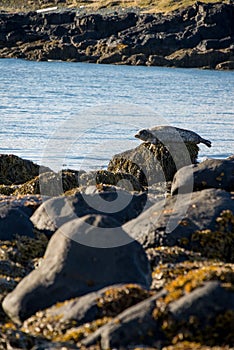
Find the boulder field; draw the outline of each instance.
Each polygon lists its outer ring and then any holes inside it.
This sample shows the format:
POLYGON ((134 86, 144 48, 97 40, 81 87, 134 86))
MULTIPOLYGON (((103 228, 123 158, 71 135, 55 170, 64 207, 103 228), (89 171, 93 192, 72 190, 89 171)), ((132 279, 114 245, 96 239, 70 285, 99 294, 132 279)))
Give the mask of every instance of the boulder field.
POLYGON ((161 144, 150 147, 146 144, 114 156, 110 161, 108 169, 88 172, 66 169, 56 173, 49 169, 12 155, 1 155, 0 163, 0 349, 31 349, 35 350, 58 349, 106 350, 113 349, 192 350, 231 350, 234 343, 234 197, 233 187, 234 165, 233 156, 226 159, 209 159, 197 164, 198 148, 197 144, 185 144, 192 161, 189 165, 187 154, 179 154, 180 162, 173 160, 168 150, 161 144), (164 172, 164 179, 159 175, 164 172))
POLYGON ((168 13, 147 14, 136 12, 119 11, 109 12, 82 13, 77 10, 61 10, 56 12, 40 13, 35 12, 23 13, 0 13, 0 58, 12 57, 33 60, 55 60, 115 64, 179 67, 190 67, 214 69, 234 69, 234 5, 231 0, 230 3, 207 3, 198 2, 191 6, 168 13))

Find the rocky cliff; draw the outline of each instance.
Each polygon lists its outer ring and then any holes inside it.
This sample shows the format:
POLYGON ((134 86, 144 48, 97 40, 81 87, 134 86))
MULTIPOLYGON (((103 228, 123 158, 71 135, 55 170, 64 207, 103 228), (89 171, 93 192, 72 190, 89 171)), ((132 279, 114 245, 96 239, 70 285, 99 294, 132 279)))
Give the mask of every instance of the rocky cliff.
POLYGON ((102 63, 158 66, 181 67, 193 67, 215 69, 234 69, 234 2, 229 3, 206 4, 198 2, 195 5, 166 14, 145 14, 123 10, 119 12, 108 12, 83 14, 78 11, 72 10, 39 13, 35 12, 23 13, 0 13, 0 58, 14 57, 32 60, 57 60, 102 63))

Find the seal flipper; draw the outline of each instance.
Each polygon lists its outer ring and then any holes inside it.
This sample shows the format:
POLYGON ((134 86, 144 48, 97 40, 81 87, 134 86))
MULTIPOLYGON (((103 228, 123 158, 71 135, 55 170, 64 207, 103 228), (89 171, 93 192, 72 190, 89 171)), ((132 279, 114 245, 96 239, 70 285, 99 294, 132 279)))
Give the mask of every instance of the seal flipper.
POLYGON ((204 144, 208 147, 211 147, 211 141, 201 138, 201 141, 200 142, 204 144))

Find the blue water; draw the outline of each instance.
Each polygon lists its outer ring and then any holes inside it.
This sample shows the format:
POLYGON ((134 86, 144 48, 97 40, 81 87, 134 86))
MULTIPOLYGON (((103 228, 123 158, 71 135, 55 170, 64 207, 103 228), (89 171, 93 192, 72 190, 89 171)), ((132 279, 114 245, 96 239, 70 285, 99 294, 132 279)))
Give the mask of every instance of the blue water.
POLYGON ((140 128, 167 124, 190 129, 211 140, 213 146, 209 148, 200 144, 199 160, 207 157, 224 158, 234 153, 233 147, 234 117, 234 72, 213 71, 209 70, 121 66, 58 62, 34 62, 11 59, 0 59, 0 113, 1 119, 0 142, 0 153, 12 153, 58 170, 63 167, 77 169, 86 169, 105 168, 113 154, 138 146, 140 141, 134 138, 135 132, 140 128))

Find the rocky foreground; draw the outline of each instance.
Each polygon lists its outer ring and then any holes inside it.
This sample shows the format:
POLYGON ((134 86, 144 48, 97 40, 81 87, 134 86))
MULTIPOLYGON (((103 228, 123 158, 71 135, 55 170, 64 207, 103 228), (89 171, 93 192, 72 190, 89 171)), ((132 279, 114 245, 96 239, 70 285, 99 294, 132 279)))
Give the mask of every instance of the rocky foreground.
POLYGON ((180 67, 193 67, 213 69, 234 69, 234 5, 231 0, 230 3, 222 3, 206 4, 199 2, 185 9, 179 9, 168 14, 145 14, 125 11, 111 13, 107 12, 83 14, 78 11, 72 10, 44 13, 31 12, 27 13, 0 13, 0 58, 10 57, 41 61, 54 60, 101 63, 157 66, 180 67))
POLYGON ((196 144, 186 144, 185 152, 178 155, 181 163, 171 157, 168 147, 144 143, 136 148, 114 156, 110 162, 107 170, 88 172, 67 169, 58 173, 13 155, 0 155, 0 322, 0 349, 38 349, 161 349, 165 350, 182 349, 233 349, 234 336, 234 158, 224 159, 210 159, 198 164, 196 160, 199 149, 196 144), (189 153, 191 161, 186 157, 185 153, 189 153))

